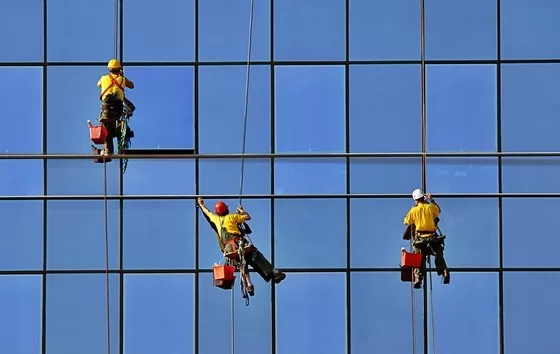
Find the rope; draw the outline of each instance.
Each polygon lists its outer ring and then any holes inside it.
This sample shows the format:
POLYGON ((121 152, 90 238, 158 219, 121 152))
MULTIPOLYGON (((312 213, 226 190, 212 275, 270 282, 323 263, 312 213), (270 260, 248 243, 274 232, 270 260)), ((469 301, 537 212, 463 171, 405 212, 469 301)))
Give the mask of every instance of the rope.
POLYGON ((244 180, 245 155, 246 147, 246 143, 248 112, 249 91, 250 83, 250 64, 251 56, 253 24, 254 0, 251 0, 249 27, 248 51, 247 60, 246 80, 245 89, 244 115, 243 116, 243 131, 242 142, 241 163, 240 185, 239 200, 239 205, 242 205, 242 199, 244 180))
MULTIPOLYGON (((430 268, 429 274, 429 278, 430 286, 429 284, 430 310, 431 323, 432 331, 432 336, 433 354, 437 354, 436 349, 435 325, 435 324, 433 299, 432 278, 431 263, 429 260, 430 268)), ((428 261, 430 258, 430 256, 428 256, 428 261)))
MULTIPOLYGON (((416 341, 415 320, 415 304, 414 283, 414 269, 411 270, 413 279, 412 279, 410 287, 411 291, 411 306, 412 336, 412 354, 416 354, 416 341)), ((413 239, 414 235, 411 228, 410 248, 410 252, 414 251, 413 250, 413 239)))
POLYGON ((114 54, 113 58, 117 58, 118 52, 118 0, 114 0, 114 54))
POLYGON ((103 182, 104 194, 104 222, 105 244, 105 268, 106 282, 106 328, 107 354, 110 354, 110 307, 109 268, 109 252, 108 219, 108 211, 107 205, 108 201, 107 196, 107 173, 106 158, 107 157, 103 156, 104 174, 103 182))

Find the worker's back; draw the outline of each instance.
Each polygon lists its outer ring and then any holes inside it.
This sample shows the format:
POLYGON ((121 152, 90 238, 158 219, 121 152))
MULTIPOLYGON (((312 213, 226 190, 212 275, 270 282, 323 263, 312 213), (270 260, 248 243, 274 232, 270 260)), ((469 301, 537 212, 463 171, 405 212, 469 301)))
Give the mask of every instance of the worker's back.
POLYGON ((405 219, 405 224, 415 224, 416 231, 435 231, 437 227, 436 228, 435 220, 439 213, 439 209, 436 205, 427 203, 418 203, 417 205, 410 209, 405 219))
POLYGON ((101 77, 98 83, 101 89, 101 100, 103 100, 109 95, 113 95, 122 101, 124 98, 124 91, 126 83, 126 79, 124 76, 109 74, 101 77))

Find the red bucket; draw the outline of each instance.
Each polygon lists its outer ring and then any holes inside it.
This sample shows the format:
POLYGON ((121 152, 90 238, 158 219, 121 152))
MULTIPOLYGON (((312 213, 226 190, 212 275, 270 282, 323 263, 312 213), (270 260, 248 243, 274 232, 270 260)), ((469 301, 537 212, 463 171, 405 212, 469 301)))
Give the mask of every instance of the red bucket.
POLYGON ((420 268, 422 263, 422 254, 420 254, 410 253, 403 250, 402 252, 401 250, 401 267, 406 268, 420 268))
POLYGON ((108 136, 108 133, 105 127, 101 126, 91 126, 89 127, 90 133, 90 137, 91 141, 95 144, 103 144, 105 143, 108 136))
POLYGON ((215 286, 224 289, 231 289, 235 281, 235 277, 234 273, 235 271, 235 267, 226 265, 219 265, 215 264, 213 267, 213 280, 215 286))

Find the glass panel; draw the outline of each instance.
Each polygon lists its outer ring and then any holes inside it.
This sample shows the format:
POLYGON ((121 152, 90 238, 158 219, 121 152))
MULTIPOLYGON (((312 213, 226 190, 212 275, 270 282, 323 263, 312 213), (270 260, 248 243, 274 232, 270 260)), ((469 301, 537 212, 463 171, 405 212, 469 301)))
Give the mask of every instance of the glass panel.
MULTIPOLYGON (((106 282, 106 274, 57 274, 47 276, 46 294, 47 298, 46 335, 46 352, 60 354, 99 354, 107 351, 106 282)), ((119 275, 110 273, 109 294, 110 328, 110 347, 111 353, 118 353, 119 343, 119 275)))
MULTIPOLYGON (((209 159, 207 160, 200 160, 199 166, 200 182, 199 193, 213 195, 239 195, 240 189, 241 159, 209 159)), ((270 194, 271 190, 271 166, 270 159, 245 159, 243 190, 243 194, 270 194)))
POLYGON ((136 61, 152 62, 165 61, 194 61, 194 0, 158 0, 157 7, 152 0, 136 0, 123 3, 124 10, 123 29, 123 48, 127 62, 136 61))
POLYGON ((275 260, 279 268, 301 268, 305 267, 318 268, 346 267, 346 199, 277 199, 275 203, 274 227, 275 237, 275 260), (325 220, 320 217, 321 213, 332 216, 328 227, 325 227, 325 220))
MULTIPOLYGON (((4 118, 0 132, 0 152, 5 153, 17 154, 24 153, 41 153, 43 149, 43 125, 42 121, 43 113, 42 97, 43 93, 42 88, 42 68, 28 67, 0 67, 0 81, 4 87, 0 96, 0 104, 4 118)), ((2 10, 0 10, 0 46, 3 34, 2 27, 2 10)), ((0 53, 0 62, 3 55, 0 53)), ((5 5, 0 5, 1 9, 5 5)))
POLYGON ((508 193, 560 193, 560 185, 558 182, 558 176, 560 172, 559 157, 554 157, 550 158, 544 157, 515 158, 505 157, 502 159, 503 187, 503 192, 508 193))
MULTIPOLYGON (((0 47, 7 48, 11 50, 5 50, 0 53, 0 62, 43 62, 43 0, 3 0, 0 4, 0 47)), ((0 82, 5 81, 0 78, 0 82)))
POLYGON ((274 46, 275 60, 345 60, 345 0, 314 0, 310 1, 284 0, 274 2, 274 46))
POLYGON ((422 179, 422 162, 421 158, 350 158, 350 191, 352 194, 399 193, 409 193, 414 185, 422 179))
POLYGON ((194 276, 190 274, 150 274, 148 275, 126 275, 124 279, 124 289, 126 296, 124 300, 124 332, 123 337, 125 354, 172 353, 192 353, 194 340, 194 293, 194 276))
POLYGON ((423 342, 422 329, 423 295, 422 291, 414 290, 414 319, 412 315, 412 299, 410 289, 411 283, 400 282, 400 273, 396 272, 383 273, 379 272, 374 273, 360 272, 351 274, 351 325, 352 330, 351 337, 352 353, 409 353, 413 344, 412 327, 414 322, 415 334, 415 344, 419 353, 423 342))
MULTIPOLYGON (((351 152, 414 152, 421 151, 421 141, 422 135, 420 66, 416 65, 352 65, 349 72, 350 78, 350 146, 351 152)), ((378 2, 371 2, 372 5, 378 2)))
MULTIPOLYGON (((49 200, 47 204, 47 269, 54 269, 105 269, 105 238, 104 215, 104 205, 102 200, 89 200, 55 201, 49 200)), ((118 270, 119 264, 119 201, 108 201, 107 210, 107 216, 109 239, 109 268, 118 270)))
MULTIPOLYGON (((48 61, 80 62, 106 61, 115 56, 114 50, 114 0, 106 0, 93 1, 86 0, 59 0, 55 1, 45 1, 47 8, 48 61)), ((53 80, 49 76, 49 81, 53 80)), ((78 77, 75 82, 79 82, 78 77)))
POLYGON ((342 158, 300 158, 294 159, 280 158, 275 160, 275 164, 274 175, 275 179, 274 194, 300 194, 304 195, 315 194, 346 194, 346 159, 342 158))
MULTIPOLYGON (((275 119, 276 153, 311 152, 343 152, 345 148, 345 101, 344 66, 285 66, 276 68, 275 96, 275 119)), ((285 3, 290 1, 281 1, 285 3)))
POLYGON ((125 195, 193 195, 195 186, 194 182, 195 178, 194 160, 162 159, 151 159, 147 160, 133 159, 129 159, 126 172, 123 178, 123 189, 125 195))
POLYGON ((557 328, 552 324, 555 318, 560 292, 560 272, 505 272, 504 277, 504 322, 505 354, 546 353, 557 346, 557 328))
POLYGON ((482 151, 496 151, 497 145, 497 122, 496 65, 428 65, 427 70, 427 87, 426 91, 427 107, 427 150, 431 152, 482 151))
POLYGON ((276 289, 276 329, 277 333, 276 348, 276 354, 307 353, 338 354, 346 352, 346 277, 344 273, 306 273, 302 274, 289 274, 289 281, 284 282, 276 289))
MULTIPOLYGON (((420 54, 420 9, 417 3, 406 0, 354 0, 349 1, 350 19, 350 60, 419 60, 420 54)), ((375 81, 370 83, 375 86, 375 81)))
POLYGON ((558 257, 556 247, 550 247, 558 242, 557 223, 557 217, 560 213, 559 198, 505 198, 502 205, 503 225, 503 255, 505 267, 560 267, 560 261, 558 257), (537 252, 530 252, 528 241, 536 238, 538 245, 542 245, 537 252))
POLYGON ((468 2, 458 1, 449 1, 427 0, 425 4, 426 44, 426 59, 444 60, 490 59, 496 59, 497 53, 497 38, 496 34, 497 28, 497 9, 496 2, 484 0, 473 0, 468 2))
MULTIPOLYGON (((494 354, 500 353, 499 346, 499 320, 498 283, 498 273, 460 273, 456 272, 451 275, 451 283, 443 286, 434 272, 433 277, 433 296, 434 310, 429 312, 434 317, 435 331, 435 339, 438 352, 450 352, 460 354, 485 353, 494 354), (461 298, 462 306, 458 306, 457 300, 461 298)), ((430 348, 432 345, 432 338, 430 338, 430 348)), ((431 328, 431 318, 428 324, 431 328)))
MULTIPOLYGON (((199 138, 198 145, 199 153, 241 153, 243 134, 243 124, 245 97, 245 84, 246 66, 200 66, 199 70, 198 99, 199 104, 198 129, 199 138)), ((269 153, 271 148, 270 137, 271 92, 270 81, 270 66, 251 66, 247 118, 246 153, 269 153)), ((215 2, 204 2, 198 6, 207 6, 215 2)), ((237 7, 235 3, 226 7, 232 6, 237 7)))
POLYGON ((194 203, 190 200, 125 200, 123 208, 124 237, 124 257, 123 261, 125 269, 160 269, 164 268, 177 269, 194 268, 194 203))
POLYGON ((543 59, 556 58, 560 57, 560 47, 553 44, 557 42, 558 33, 560 32, 560 23, 557 16, 560 11, 560 2, 552 0, 508 0, 506 1, 501 1, 501 41, 502 59, 543 59))
POLYGON ((131 149, 157 149, 161 148, 174 149, 190 149, 194 147, 194 70, 193 66, 145 67, 135 67, 126 67, 126 74, 135 84, 135 89, 127 91, 127 98, 133 102, 137 107, 129 123, 131 129, 136 133, 132 141, 131 149))
MULTIPOLYGON (((249 34, 249 23, 252 0, 245 0, 233 2, 226 0, 216 0, 212 1, 201 1, 198 6, 199 40, 199 61, 247 61, 249 34)), ((251 60, 260 61, 270 60, 270 0, 265 1, 254 1, 251 50, 251 60)))
POLYGON ((498 163, 497 158, 470 158, 466 157, 452 158, 436 158, 432 157, 427 159, 427 191, 434 194, 436 198, 438 193, 498 193, 498 163))
MULTIPOLYGON (((102 196, 104 193, 104 182, 105 172, 103 164, 95 163, 92 155, 92 160, 78 159, 73 160, 67 159, 57 159, 47 160, 47 195, 95 195, 102 196)), ((108 195, 119 195, 120 170, 118 159, 114 159, 110 162, 106 163, 107 191, 108 195)), ((42 177, 42 167, 40 172, 42 177)))
POLYGON ((0 277, 0 310, 2 314, 0 321, 0 325, 2 329, 2 339, 0 342, 0 352, 14 354, 37 354, 41 353, 42 347, 41 321, 42 317, 42 276, 38 275, 8 276, 4 275, 0 277))
POLYGON ((560 128, 560 122, 558 118, 558 109, 557 94, 560 90, 560 64, 503 64, 501 73, 502 77, 502 150, 507 151, 560 151, 560 141, 557 137, 557 133, 560 128))
POLYGON ((271 285, 267 284, 255 273, 251 273, 251 279, 255 288, 255 296, 250 298, 250 306, 246 306, 240 294, 239 287, 239 273, 236 273, 236 281, 233 289, 228 291, 213 287, 213 279, 211 274, 201 273, 199 291, 199 354, 212 354, 232 351, 231 346, 231 338, 232 326, 231 315, 232 295, 233 297, 234 313, 235 339, 234 343, 236 352, 242 352, 248 354, 259 354, 271 352, 271 285), (243 328, 250 330, 250 335, 244 335, 243 328), (219 324, 221 334, 216 333, 216 324, 219 324))
POLYGON ((0 184, 0 195, 14 196, 23 195, 31 195, 32 196, 43 195, 43 180, 43 161, 39 160, 14 160, 0 160, 0 184))
POLYGON ((0 223, 2 226, 2 238, 0 238, 0 269, 5 270, 42 270, 43 266, 43 201, 22 201, 0 201, 0 223))

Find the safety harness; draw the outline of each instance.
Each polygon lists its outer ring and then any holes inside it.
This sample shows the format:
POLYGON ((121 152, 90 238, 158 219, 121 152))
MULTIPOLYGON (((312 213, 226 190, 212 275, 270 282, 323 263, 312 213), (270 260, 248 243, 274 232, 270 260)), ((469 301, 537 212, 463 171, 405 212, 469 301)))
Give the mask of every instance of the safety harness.
POLYGON ((117 78, 120 77, 123 79, 122 82, 122 84, 119 84, 117 80, 110 74, 108 75, 111 81, 111 84, 102 92, 100 96, 100 100, 102 100, 104 95, 114 86, 117 86, 123 93, 123 97, 125 89, 124 87, 125 81, 126 79, 122 76, 117 76, 117 78))

